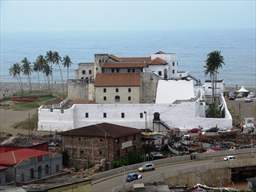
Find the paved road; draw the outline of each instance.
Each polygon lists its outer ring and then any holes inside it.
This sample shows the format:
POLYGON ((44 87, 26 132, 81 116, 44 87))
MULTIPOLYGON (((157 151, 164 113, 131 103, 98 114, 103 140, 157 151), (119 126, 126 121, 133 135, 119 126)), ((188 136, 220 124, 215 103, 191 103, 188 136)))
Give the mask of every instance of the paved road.
MULTIPOLYGON (((115 189, 119 188, 123 186, 128 186, 134 183, 146 182, 159 181, 163 181, 166 176, 172 174, 176 175, 180 172, 195 168, 199 171, 203 171, 210 165, 218 164, 223 163, 229 163, 223 161, 223 156, 219 156, 221 157, 215 157, 211 159, 205 160, 188 161, 184 162, 176 163, 165 164, 161 166, 157 166, 155 171, 147 172, 142 173, 143 177, 143 179, 138 181, 134 181, 133 183, 129 184, 125 182, 126 178, 128 172, 125 172, 125 169, 122 174, 115 177, 106 178, 103 180, 94 181, 93 184, 93 191, 96 192, 110 192, 115 191, 112 189, 115 189)), ((246 155, 245 154, 237 156, 238 159, 242 159, 246 158, 251 155, 250 154, 246 155)))

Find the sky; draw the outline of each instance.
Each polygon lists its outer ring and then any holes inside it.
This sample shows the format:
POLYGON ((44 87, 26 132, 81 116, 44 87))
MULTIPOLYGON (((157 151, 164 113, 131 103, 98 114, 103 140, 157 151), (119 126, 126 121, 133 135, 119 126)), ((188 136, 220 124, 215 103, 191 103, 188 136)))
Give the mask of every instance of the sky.
POLYGON ((195 1, 193 0, 165 1, 157 0, 153 1, 139 0, 129 0, 101 1, 95 0, 93 1, 83 0, 9 0, 0 0, 1 32, 26 32, 30 31, 34 32, 69 31, 91 31, 108 30, 112 31, 133 30, 165 30, 210 29, 233 29, 256 28, 256 0, 204 0, 195 1))

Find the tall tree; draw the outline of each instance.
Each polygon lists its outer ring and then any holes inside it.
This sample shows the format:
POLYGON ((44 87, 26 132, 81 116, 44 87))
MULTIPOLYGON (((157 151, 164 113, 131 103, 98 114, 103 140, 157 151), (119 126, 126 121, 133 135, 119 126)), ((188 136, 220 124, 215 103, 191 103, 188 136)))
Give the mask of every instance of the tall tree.
POLYGON ((53 63, 57 65, 58 65, 61 79, 62 89, 63 94, 64 92, 64 88, 63 75, 60 63, 61 61, 61 57, 57 51, 54 51, 53 54, 53 63))
POLYGON ((30 61, 25 57, 21 62, 22 66, 21 64, 21 69, 24 75, 27 76, 28 80, 29 88, 30 93, 32 91, 31 78, 31 74, 33 71, 33 69, 32 69, 30 61))
POLYGON ((21 92, 23 92, 23 89, 21 77, 21 68, 19 63, 16 63, 12 65, 9 70, 9 74, 15 78, 16 78, 19 84, 21 92))
MULTIPOLYGON (((45 57, 46 61, 50 67, 51 71, 53 72, 53 66, 54 62, 53 51, 49 50, 49 52, 48 50, 45 57)), ((51 81, 53 87, 53 74, 52 72, 51 74, 51 81)))
POLYGON ((212 103, 216 102, 215 101, 215 94, 217 79, 218 70, 223 67, 224 61, 224 57, 222 56, 220 51, 215 50, 215 51, 210 52, 207 56, 205 68, 205 74, 207 75, 209 74, 211 79, 212 87, 212 103))
POLYGON ((48 63, 46 63, 43 67, 43 72, 45 75, 47 79, 48 89, 49 91, 51 89, 50 84, 50 77, 52 73, 52 70, 48 63))
POLYGON ((63 59, 63 63, 62 63, 65 69, 66 67, 67 69, 67 81, 69 78, 69 69, 72 63, 72 62, 69 56, 67 54, 63 59))
POLYGON ((44 56, 40 55, 36 58, 36 60, 33 64, 33 69, 36 73, 37 71, 37 76, 40 89, 41 89, 40 74, 41 71, 42 73, 44 65, 46 64, 46 59, 45 61, 44 56))

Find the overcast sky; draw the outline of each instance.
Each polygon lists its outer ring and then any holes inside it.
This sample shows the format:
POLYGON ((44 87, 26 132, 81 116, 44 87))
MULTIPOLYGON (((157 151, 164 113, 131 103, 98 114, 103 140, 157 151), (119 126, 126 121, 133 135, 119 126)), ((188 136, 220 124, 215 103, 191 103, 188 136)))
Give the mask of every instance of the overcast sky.
POLYGON ((229 29, 256 28, 256 0, 230 0, 224 1, 216 0, 186 1, 182 0, 178 1, 161 1, 157 0, 153 1, 142 1, 137 0, 123 1, 107 1, 57 0, 53 1, 47 0, 1 0, 1 5, 0 15, 1 17, 1 30, 8 32, 37 31, 67 31, 108 30, 173 30, 196 29, 229 29))

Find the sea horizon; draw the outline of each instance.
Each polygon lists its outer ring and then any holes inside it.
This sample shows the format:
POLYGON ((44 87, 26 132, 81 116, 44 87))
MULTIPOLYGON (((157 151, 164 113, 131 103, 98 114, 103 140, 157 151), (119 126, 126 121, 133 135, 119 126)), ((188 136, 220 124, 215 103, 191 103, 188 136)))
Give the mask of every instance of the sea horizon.
MULTIPOLYGON (((9 74, 9 69, 12 64, 18 62, 26 56, 31 62, 35 61, 36 57, 41 54, 45 54, 49 50, 57 50, 62 56, 67 55, 71 57, 73 64, 70 69, 70 77, 74 78, 74 69, 78 67, 78 63, 85 62, 93 62, 94 54, 101 53, 108 53, 120 56, 147 56, 160 50, 168 52, 176 53, 178 64, 179 62, 179 70, 184 70, 189 72, 194 76, 202 80, 208 79, 204 74, 204 63, 208 53, 214 50, 220 50, 226 63, 220 71, 220 79, 224 79, 224 82, 229 86, 242 85, 250 87, 255 87, 256 83, 256 45, 255 29, 229 29, 225 30, 181 30, 159 31, 95 31, 77 32, 73 31, 61 32, 22 32, 18 33, 12 32, 5 32, 1 34, 0 53, 0 82, 14 82, 15 80, 9 74)), ((58 70, 54 69, 54 76, 59 80, 58 70)), ((32 76, 33 82, 36 82, 36 74, 32 76)), ((24 81, 27 79, 23 77, 24 81)))

